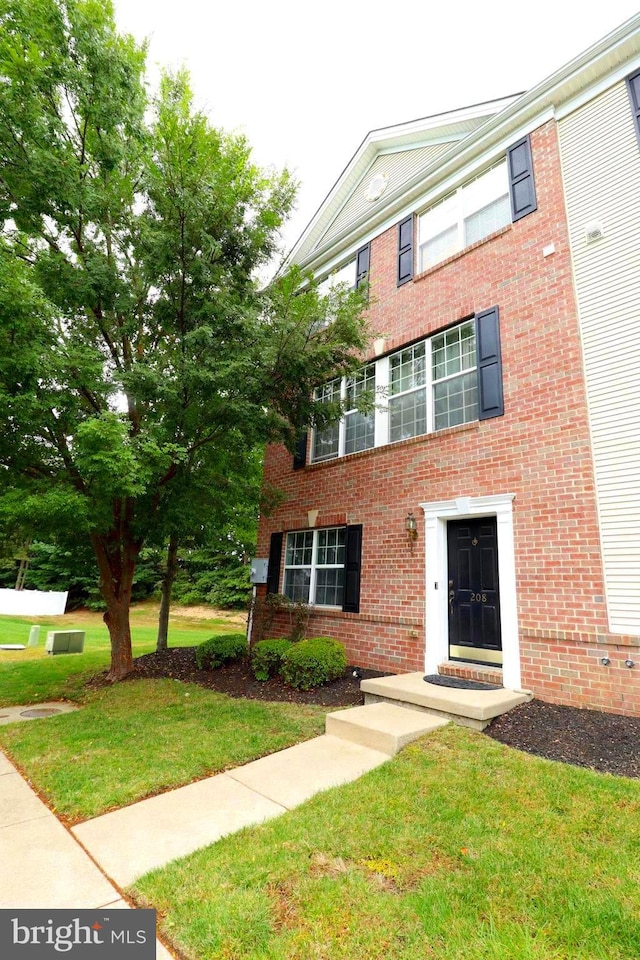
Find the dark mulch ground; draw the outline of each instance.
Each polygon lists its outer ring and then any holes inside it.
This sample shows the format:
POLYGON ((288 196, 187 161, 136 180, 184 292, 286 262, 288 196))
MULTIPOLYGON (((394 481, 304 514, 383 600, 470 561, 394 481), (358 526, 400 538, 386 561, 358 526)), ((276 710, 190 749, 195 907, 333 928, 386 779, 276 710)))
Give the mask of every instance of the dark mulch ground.
MULTIPOLYGON (((485 731, 490 737, 515 748, 550 759, 629 777, 640 778, 640 719, 550 704, 539 700, 533 700, 498 718, 485 731)), ((343 678, 311 691, 299 691, 286 686, 278 679, 261 682, 255 680, 247 663, 238 663, 213 671, 199 671, 195 659, 195 649, 191 648, 173 648, 165 652, 149 654, 136 659, 134 677, 169 677, 186 682, 192 682, 234 697, 313 704, 335 707, 363 704, 359 678, 353 677, 351 667, 347 669, 343 678)), ((363 678, 383 675, 374 671, 361 670, 363 678)))
POLYGON ((497 718, 484 732, 503 743, 521 750, 551 759, 627 777, 640 778, 640 718, 628 717, 595 711, 551 704, 538 700, 532 700, 497 718))
MULTIPOLYGON (((314 690, 302 691, 286 686, 278 677, 264 682, 255 680, 248 663, 244 660, 215 670, 198 670, 194 647, 184 647, 145 655, 136 659, 134 677, 156 678, 169 677, 186 682, 191 682, 230 696, 261 700, 313 704, 334 707, 358 705, 363 703, 359 679, 352 675, 354 668, 349 667, 342 678, 314 690)), ((380 672, 360 670, 361 678, 380 676, 380 672)))

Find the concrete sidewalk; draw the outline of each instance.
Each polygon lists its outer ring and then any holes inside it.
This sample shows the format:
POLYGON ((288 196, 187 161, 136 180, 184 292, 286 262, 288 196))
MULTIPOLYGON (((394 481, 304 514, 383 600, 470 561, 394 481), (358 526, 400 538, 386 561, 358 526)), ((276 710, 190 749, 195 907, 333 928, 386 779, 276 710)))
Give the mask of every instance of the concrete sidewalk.
MULTIPOLYGON (((0 904, 0 908, 89 909, 93 908, 130 909, 129 905, 63 825, 37 796, 5 756, 0 752, 0 904)), ((158 940, 156 954, 158 960, 171 960, 171 955, 158 940)))
MULTIPOLYGON (((229 771, 153 797, 77 825, 70 832, 57 819, 1 752, 0 762, 0 908, 130 908, 119 892, 143 874, 211 843, 232 832, 282 814, 322 790, 352 781, 390 759, 388 754, 332 736, 324 735, 229 771)), ((158 941, 157 956, 160 960, 170 960, 171 954, 158 941)))
POLYGON ((388 754, 331 736, 324 735, 237 768, 139 802, 77 825, 72 832, 111 878, 121 887, 126 887, 144 873, 194 851, 244 827, 260 823, 286 812, 322 790, 352 781, 388 760, 388 754))

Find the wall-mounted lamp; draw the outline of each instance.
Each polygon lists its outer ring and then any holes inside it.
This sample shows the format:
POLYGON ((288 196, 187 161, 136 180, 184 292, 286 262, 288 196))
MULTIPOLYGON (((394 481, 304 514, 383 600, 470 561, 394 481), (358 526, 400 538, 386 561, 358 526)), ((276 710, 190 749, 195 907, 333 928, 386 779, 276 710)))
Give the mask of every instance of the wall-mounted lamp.
POLYGON ((625 662, 625 666, 628 668, 632 668, 636 665, 634 661, 630 659, 626 659, 625 662))
POLYGON ((416 540, 418 536, 417 521, 412 511, 410 511, 405 519, 405 528, 408 538, 412 543, 416 540))
POLYGON ((609 666, 611 661, 609 657, 605 656, 600 659, 601 664, 604 666, 609 666))

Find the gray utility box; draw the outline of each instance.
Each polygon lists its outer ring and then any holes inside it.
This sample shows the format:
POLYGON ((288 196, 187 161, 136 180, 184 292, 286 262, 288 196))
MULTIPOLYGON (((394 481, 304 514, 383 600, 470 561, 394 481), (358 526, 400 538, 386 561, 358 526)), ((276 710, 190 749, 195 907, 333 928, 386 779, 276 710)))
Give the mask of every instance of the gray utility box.
POLYGON ((85 631, 73 630, 75 631, 54 631, 48 632, 45 648, 46 652, 53 655, 63 653, 78 653, 83 652, 85 637, 85 631))
POLYGON ((268 566, 268 559, 260 558, 256 558, 251 561, 251 575, 250 579, 252 584, 264 584, 267 582, 268 566))

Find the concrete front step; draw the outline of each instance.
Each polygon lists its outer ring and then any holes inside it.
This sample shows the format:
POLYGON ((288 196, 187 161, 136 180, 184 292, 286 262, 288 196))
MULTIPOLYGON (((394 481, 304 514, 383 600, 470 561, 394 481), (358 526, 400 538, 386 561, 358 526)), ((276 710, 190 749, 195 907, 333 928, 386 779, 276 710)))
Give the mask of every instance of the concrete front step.
POLYGON ((350 708, 326 715, 326 734, 331 735, 393 756, 409 743, 423 735, 447 724, 448 720, 424 714, 390 703, 381 702, 365 706, 350 708))
POLYGON ((531 699, 533 695, 527 692, 517 692, 503 688, 495 690, 469 690, 437 686, 424 681, 424 674, 420 672, 393 676, 369 679, 361 681, 361 689, 365 697, 365 705, 386 702, 449 720, 479 730, 484 729, 492 719, 531 699))

